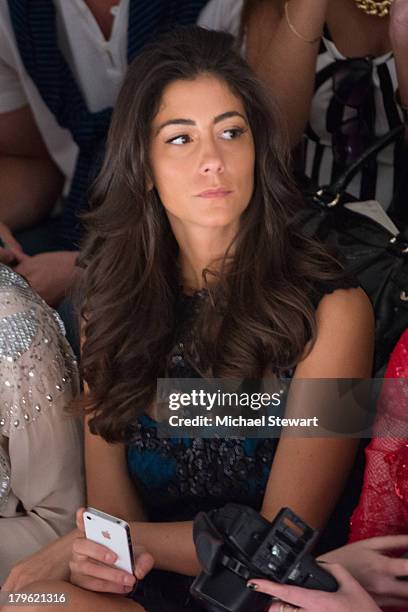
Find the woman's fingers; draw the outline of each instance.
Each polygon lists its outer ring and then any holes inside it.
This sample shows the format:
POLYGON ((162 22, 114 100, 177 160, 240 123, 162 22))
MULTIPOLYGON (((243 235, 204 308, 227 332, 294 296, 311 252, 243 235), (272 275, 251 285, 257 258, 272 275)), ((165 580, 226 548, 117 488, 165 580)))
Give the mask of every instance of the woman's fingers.
POLYGON ((112 551, 108 548, 101 544, 92 541, 85 538, 77 538, 73 543, 73 551, 74 555, 79 555, 83 557, 89 557, 102 563, 113 564, 117 559, 117 555, 112 551))
MULTIPOLYGON (((69 564, 72 583, 89 590, 121 594, 128 593, 135 587, 136 582, 135 576, 112 565, 117 559, 117 555, 107 547, 84 537, 80 537, 73 541, 72 558, 69 564)), ((136 576, 141 577, 149 571, 153 565, 153 560, 150 554, 144 553, 137 558, 136 569, 136 576)), ((83 517, 84 507, 77 510, 76 521, 79 530, 84 534, 84 521, 83 517)))
MULTIPOLYGON (((398 558, 394 558, 386 557, 386 571, 392 578, 401 577, 408 577, 408 559, 398 558)), ((396 581, 399 586, 405 585, 406 589, 406 593, 408 594, 408 582, 400 581, 396 581)))
POLYGON ((107 581, 85 575, 72 573, 71 576, 71 582, 76 585, 88 590, 120 594, 123 594, 131 592, 133 587, 123 585, 119 583, 107 581))
POLYGON ((257 590, 278 598, 282 603, 278 604, 274 603, 270 605, 269 612, 278 612, 280 606, 288 605, 306 611, 330 610, 339 612, 349 610, 360 610, 375 611, 379 612, 379 608, 368 594, 354 578, 350 574, 345 568, 337 564, 327 564, 327 568, 339 583, 339 588, 337 592, 328 592, 311 590, 294 586, 284 585, 269 582, 269 581, 253 579, 249 582, 257 585, 257 590))
POLYGON ((17 241, 7 226, 0 222, 0 261, 9 265, 19 263, 23 260, 26 256, 21 246, 17 241))
MULTIPOLYGON (((364 546, 371 549, 378 551, 388 551, 398 549, 408 549, 408 535, 394 535, 392 536, 384 536, 372 538, 364 541, 364 546)), ((363 544, 363 541, 360 542, 363 544)))
MULTIPOLYGON (((300 587, 283 584, 275 583, 268 580, 256 579, 251 579, 247 585, 256 585, 256 591, 267 594, 289 604, 293 606, 307 609, 315 607, 317 608, 320 600, 320 592, 316 591, 307 590, 300 587)), ((273 605, 272 606, 272 610, 274 610, 273 605)))
MULTIPOLYGON (((135 571, 133 575, 112 566, 117 559, 117 555, 107 547, 84 537, 79 537, 74 541, 72 550, 73 554, 70 566, 72 580, 79 586, 92 590, 120 593, 131 590, 134 586, 137 579, 141 579, 154 567, 154 561, 152 556, 141 548, 135 547, 135 571)), ((76 515, 76 522, 79 530, 84 533, 84 508, 79 508, 76 515)))
MULTIPOLYGON (((268 608, 268 612, 281 612, 282 610, 282 606, 285 606, 285 604, 281 602, 275 602, 268 608)), ((287 605, 285 611, 286 612, 290 612, 290 608, 289 605, 287 605)))
POLYGON ((78 529, 83 533, 85 533, 83 515, 85 509, 86 508, 82 507, 78 509, 76 513, 76 524, 78 529))
POLYGON ((392 597, 388 597, 384 596, 385 597, 375 597, 376 602, 381 608, 386 607, 396 607, 404 609, 408 609, 408 600, 405 598, 392 597))
POLYGON ((84 576, 98 579, 105 582, 122 586, 133 587, 136 581, 134 576, 124 571, 107 565, 96 563, 90 559, 82 560, 73 559, 70 563, 70 569, 72 574, 78 576, 84 576))
MULTIPOLYGON (((293 605, 280 601, 274 603, 269 607, 267 612, 282 612, 282 608, 285 612, 298 611, 300 612, 300 608, 296 606, 291 606, 293 605)), ((311 609, 309 608, 301 608, 302 612, 307 612, 311 609)))
POLYGON ((154 560, 151 554, 144 552, 138 555, 135 562, 135 575, 138 579, 142 579, 150 572, 154 565, 154 560))
POLYGON ((0 236, 1 246, 7 249, 13 249, 17 253, 24 256, 24 252, 21 245, 15 238, 13 234, 9 228, 4 223, 0 223, 0 236))
POLYGON ((336 563, 328 563, 324 565, 324 568, 332 574, 338 583, 339 587, 337 592, 341 592, 350 594, 355 595, 360 592, 367 593, 362 586, 358 581, 345 567, 340 564, 336 563))
POLYGON ((7 248, 0 247, 0 262, 9 265, 16 263, 17 259, 15 254, 14 253, 11 249, 7 248))

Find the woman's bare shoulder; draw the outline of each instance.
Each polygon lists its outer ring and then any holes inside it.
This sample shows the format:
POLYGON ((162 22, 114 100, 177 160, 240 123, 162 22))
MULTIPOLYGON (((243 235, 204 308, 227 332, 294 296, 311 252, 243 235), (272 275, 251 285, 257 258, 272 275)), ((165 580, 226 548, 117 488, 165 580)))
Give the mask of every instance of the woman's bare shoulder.
POLYGON ((371 373, 374 339, 374 314, 370 300, 361 288, 349 288, 347 289, 338 289, 322 298, 317 308, 316 315, 317 332, 315 342, 303 360, 299 364, 295 374, 300 377, 337 378, 362 378, 369 377, 371 373))
POLYGON ((343 325, 349 324, 353 325, 367 319, 368 324, 373 321, 373 308, 370 300, 362 288, 358 287, 352 287, 348 288, 340 288, 324 296, 321 300, 317 309, 316 314, 317 322, 321 324, 327 320, 331 322, 336 321, 341 321, 343 325))

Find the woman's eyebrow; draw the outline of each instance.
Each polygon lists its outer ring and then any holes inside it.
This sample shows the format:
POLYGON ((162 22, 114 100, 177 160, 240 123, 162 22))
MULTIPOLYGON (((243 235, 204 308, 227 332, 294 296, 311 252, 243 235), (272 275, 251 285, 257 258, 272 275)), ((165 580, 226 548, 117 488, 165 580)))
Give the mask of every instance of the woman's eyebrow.
MULTIPOLYGON (((157 128, 155 134, 156 135, 165 127, 169 125, 190 125, 194 126, 197 124, 194 120, 182 118, 174 118, 166 121, 160 124, 157 128)), ((237 111, 228 111, 218 115, 214 118, 213 123, 215 124, 229 118, 236 116, 240 117, 247 123, 246 117, 241 113, 237 111)))
POLYGON ((177 118, 173 118, 175 119, 170 119, 160 124, 156 130, 156 135, 165 127, 169 125, 192 125, 192 126, 196 125, 195 121, 194 121, 190 119, 177 118))
POLYGON ((214 124, 220 122, 224 120, 232 117, 237 116, 241 118, 247 123, 247 118, 241 113, 237 111, 228 111, 219 115, 214 118, 214 124))

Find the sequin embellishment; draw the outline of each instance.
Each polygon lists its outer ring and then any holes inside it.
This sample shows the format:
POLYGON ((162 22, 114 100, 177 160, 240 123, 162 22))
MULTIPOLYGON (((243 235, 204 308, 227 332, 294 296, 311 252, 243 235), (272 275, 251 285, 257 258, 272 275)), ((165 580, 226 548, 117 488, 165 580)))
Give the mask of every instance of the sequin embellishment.
POLYGON ((34 315, 34 311, 32 309, 28 311, 15 313, 5 317, 0 320, 0 358, 5 359, 12 360, 16 359, 29 349, 36 335, 38 328, 38 324, 34 315))
POLYGON ((65 332, 60 316, 48 306, 41 297, 34 293, 26 281, 6 266, 0 264, 0 435, 8 437, 15 431, 30 427, 39 418, 43 418, 48 409, 65 404, 65 399, 77 394, 79 390, 76 360, 64 336, 65 332))
POLYGON ((10 491, 11 485, 11 472, 10 463, 8 458, 5 452, 0 445, 0 510, 4 506, 7 500, 10 491))
POLYGON ((23 278, 8 267, 4 265, 1 265, 0 270, 0 285, 3 289, 3 287, 12 287, 17 286, 23 289, 27 289, 31 292, 29 285, 23 278))

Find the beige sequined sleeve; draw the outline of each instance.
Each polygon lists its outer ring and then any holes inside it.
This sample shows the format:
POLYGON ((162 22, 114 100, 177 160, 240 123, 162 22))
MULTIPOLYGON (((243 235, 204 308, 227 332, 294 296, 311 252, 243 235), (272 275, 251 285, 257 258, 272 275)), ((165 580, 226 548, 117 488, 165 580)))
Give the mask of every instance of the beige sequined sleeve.
POLYGON ((44 302, 34 295, 24 281, 19 284, 14 275, 4 284, 5 269, 0 265, 0 585, 17 561, 34 552, 74 526, 75 511, 84 501, 82 446, 82 434, 80 422, 65 414, 64 408, 78 391, 78 376, 76 362, 62 332, 62 325, 58 317, 44 302))

